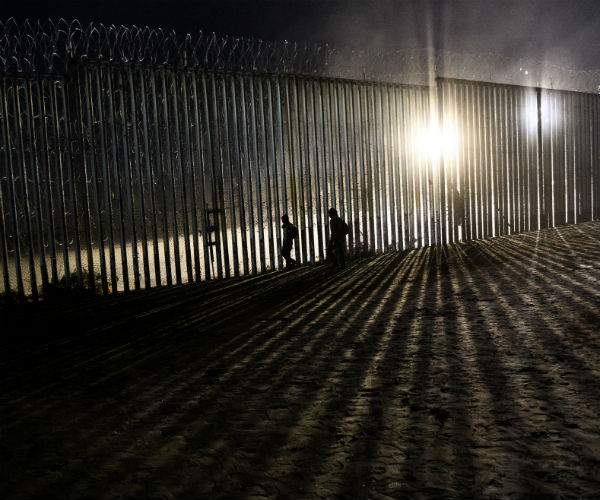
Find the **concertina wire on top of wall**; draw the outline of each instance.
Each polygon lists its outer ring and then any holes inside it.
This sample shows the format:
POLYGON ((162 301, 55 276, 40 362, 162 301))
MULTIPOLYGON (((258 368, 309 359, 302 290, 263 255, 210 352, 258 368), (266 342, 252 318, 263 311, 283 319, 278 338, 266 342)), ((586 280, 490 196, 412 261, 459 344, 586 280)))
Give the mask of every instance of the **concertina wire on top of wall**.
MULTIPOLYGON (((597 218, 599 211, 599 103, 597 95, 438 78, 435 88, 324 78, 308 74, 310 57, 295 66, 263 53, 259 71, 234 70, 222 62, 224 50, 201 66, 196 51, 193 64, 165 59, 82 57, 71 46, 66 73, 42 74, 29 71, 4 71, 0 93, 0 207, 0 247, 3 290, 36 297, 45 284, 64 281, 66 286, 85 282, 103 293, 247 274, 281 268, 280 216, 286 211, 301 230, 296 255, 303 264, 323 261, 326 250, 328 206, 335 206, 351 227, 349 252, 358 254, 489 237, 597 218)), ((113 54, 125 36, 111 38, 113 54)), ((45 53, 58 54, 56 45, 45 53)), ((30 46, 20 52, 37 53, 30 46)))

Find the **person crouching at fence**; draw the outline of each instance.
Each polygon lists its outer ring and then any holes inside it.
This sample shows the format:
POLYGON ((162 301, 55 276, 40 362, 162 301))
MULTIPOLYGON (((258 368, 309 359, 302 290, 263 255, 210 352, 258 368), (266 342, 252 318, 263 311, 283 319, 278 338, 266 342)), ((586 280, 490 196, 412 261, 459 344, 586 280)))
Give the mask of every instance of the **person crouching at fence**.
POLYGON ((292 267, 297 267, 297 261, 291 258, 291 251, 293 247, 294 241, 298 236, 298 231, 297 227, 290 222, 287 214, 284 214, 281 218, 283 223, 282 227, 283 231, 283 241, 281 251, 282 255, 285 260, 285 268, 286 270, 292 267))
POLYGON ((345 267, 346 250, 346 237, 349 233, 349 228, 345 221, 339 217, 335 208, 331 208, 327 211, 330 218, 330 236, 328 244, 328 259, 334 267, 343 268, 345 267))

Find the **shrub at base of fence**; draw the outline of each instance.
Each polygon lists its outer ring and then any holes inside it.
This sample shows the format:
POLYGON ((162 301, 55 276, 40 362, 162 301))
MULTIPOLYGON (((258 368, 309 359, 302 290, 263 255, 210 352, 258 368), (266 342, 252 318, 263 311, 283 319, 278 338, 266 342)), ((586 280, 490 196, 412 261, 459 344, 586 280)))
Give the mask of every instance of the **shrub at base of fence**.
POLYGON ((42 296, 47 300, 52 300, 64 297, 75 297, 99 295, 103 295, 102 281, 101 276, 84 270, 79 277, 76 273, 72 273, 68 280, 65 275, 57 283, 48 283, 42 287, 42 296))

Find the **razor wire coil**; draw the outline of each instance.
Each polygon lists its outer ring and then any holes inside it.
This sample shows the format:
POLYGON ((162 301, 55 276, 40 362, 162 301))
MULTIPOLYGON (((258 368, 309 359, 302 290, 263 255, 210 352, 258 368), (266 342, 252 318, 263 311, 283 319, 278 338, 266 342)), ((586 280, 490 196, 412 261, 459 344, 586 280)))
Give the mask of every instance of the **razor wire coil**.
POLYGON ((203 32, 181 36, 173 30, 133 26, 118 26, 92 22, 86 25, 77 20, 53 19, 17 22, 13 17, 5 21, 0 21, 0 72, 8 75, 21 73, 66 74, 71 64, 92 60, 111 63, 142 63, 154 65, 168 65, 187 68, 263 73, 308 75, 336 78, 425 85, 429 85, 435 77, 443 77, 598 93, 600 89, 600 70, 572 70, 563 68, 545 61, 530 61, 489 53, 461 53, 442 50, 420 49, 380 49, 338 47, 286 41, 269 41, 203 32))

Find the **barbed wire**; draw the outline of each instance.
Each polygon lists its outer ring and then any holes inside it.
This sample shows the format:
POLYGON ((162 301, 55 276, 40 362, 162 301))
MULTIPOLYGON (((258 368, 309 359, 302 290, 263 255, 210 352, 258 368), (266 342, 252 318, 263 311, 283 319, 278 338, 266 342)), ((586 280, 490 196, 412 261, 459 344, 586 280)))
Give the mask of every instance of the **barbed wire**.
POLYGON ((224 36, 200 31, 195 35, 187 34, 181 40, 173 30, 107 25, 99 23, 90 23, 84 26, 78 20, 68 21, 60 19, 56 22, 51 19, 34 21, 25 20, 21 25, 12 18, 5 22, 0 21, 0 71, 8 74, 27 72, 50 73, 66 73, 71 62, 88 60, 143 63, 214 69, 280 73, 316 74, 326 62, 327 49, 316 45, 293 43, 286 41, 265 41, 258 39, 224 36))
POLYGON ((22 24, 11 18, 4 22, 0 20, 0 72, 7 74, 30 73, 66 74, 72 62, 98 61, 180 66, 182 67, 283 74, 293 74, 411 84, 429 85, 436 76, 589 92, 600 92, 600 70, 578 71, 562 68, 544 61, 529 61, 488 53, 461 53, 441 50, 421 49, 406 50, 338 48, 286 41, 270 41, 201 32, 180 37, 174 30, 155 29, 147 27, 106 25, 93 22, 83 26, 78 20, 25 20, 22 24))

